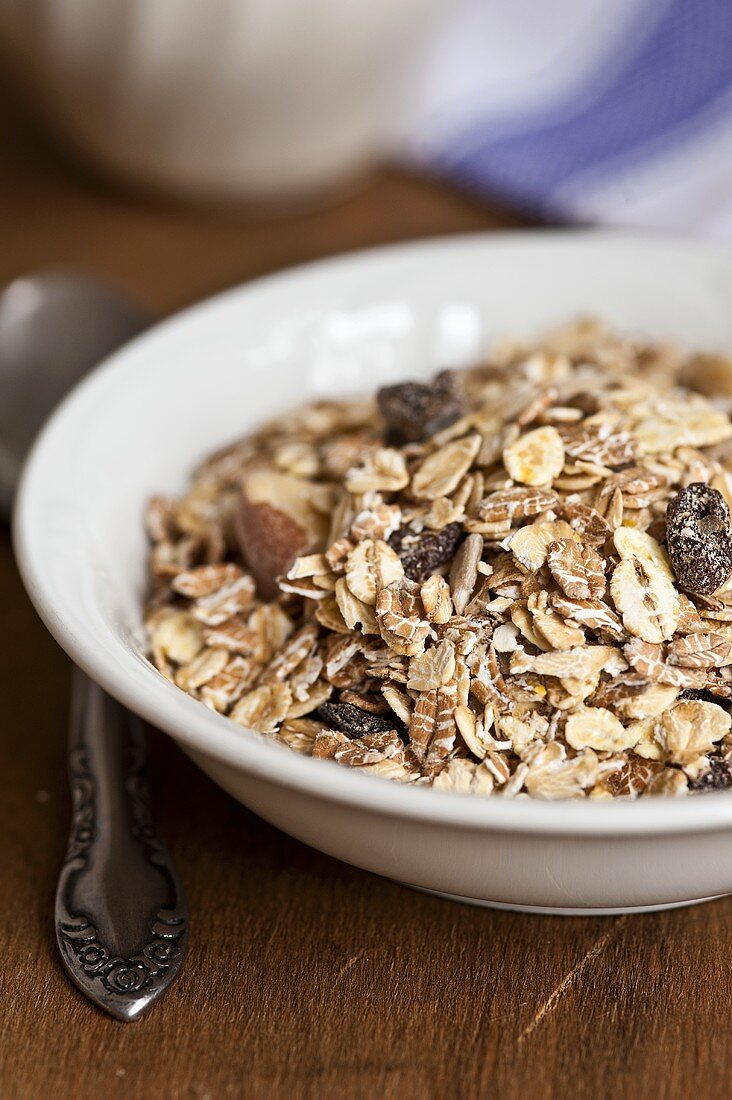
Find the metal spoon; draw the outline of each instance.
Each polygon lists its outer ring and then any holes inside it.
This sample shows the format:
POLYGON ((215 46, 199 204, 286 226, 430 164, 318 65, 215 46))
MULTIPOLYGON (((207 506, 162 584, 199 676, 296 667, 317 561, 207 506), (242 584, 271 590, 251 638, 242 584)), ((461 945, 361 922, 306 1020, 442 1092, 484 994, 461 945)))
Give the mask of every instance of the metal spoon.
MULTIPOLYGON (((70 978, 91 1001, 121 1021, 138 1018, 175 978, 187 948, 188 918, 184 893, 171 857, 153 827, 143 769, 145 745, 141 723, 80 671, 74 671, 68 757, 72 802, 72 824, 67 854, 58 882, 55 911, 56 937, 62 961, 70 978)), ((7 514, 24 458, 42 422, 73 384, 102 358, 146 327, 150 320, 120 296, 90 278, 70 272, 50 272, 15 280, 0 295, 0 512, 7 514)))

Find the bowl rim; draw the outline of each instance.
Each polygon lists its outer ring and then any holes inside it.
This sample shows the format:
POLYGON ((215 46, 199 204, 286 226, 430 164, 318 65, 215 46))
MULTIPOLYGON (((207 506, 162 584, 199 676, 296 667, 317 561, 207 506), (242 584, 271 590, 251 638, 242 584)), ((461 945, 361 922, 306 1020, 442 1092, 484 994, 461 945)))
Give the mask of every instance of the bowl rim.
POLYGON ((32 602, 49 631, 66 653, 110 694, 140 716, 169 733, 184 749, 256 776, 275 785, 390 817, 493 832, 538 833, 578 838, 597 836, 642 836, 711 832, 732 826, 732 794, 721 792, 692 798, 627 801, 550 801, 475 797, 402 784, 304 756, 251 731, 247 731, 188 696, 130 650, 121 636, 105 621, 116 659, 111 659, 95 641, 94 631, 75 633, 59 614, 42 568, 43 548, 35 544, 32 531, 45 469, 56 438, 74 413, 80 392, 100 391, 123 375, 138 383, 143 373, 131 361, 148 344, 163 348, 166 335, 185 325, 196 324, 213 312, 263 291, 290 292, 315 275, 361 269, 419 253, 442 256, 451 250, 477 247, 542 245, 548 249, 571 241, 581 248, 611 243, 622 249, 665 248, 688 250, 729 266, 732 276, 732 251, 717 243, 657 234, 646 235, 611 229, 540 229, 458 234, 363 249, 303 264, 239 285, 197 303, 152 326, 104 360, 70 391, 42 428, 24 468, 15 503, 12 526, 13 542, 20 574, 32 602), (128 676, 135 661, 139 675, 128 676))

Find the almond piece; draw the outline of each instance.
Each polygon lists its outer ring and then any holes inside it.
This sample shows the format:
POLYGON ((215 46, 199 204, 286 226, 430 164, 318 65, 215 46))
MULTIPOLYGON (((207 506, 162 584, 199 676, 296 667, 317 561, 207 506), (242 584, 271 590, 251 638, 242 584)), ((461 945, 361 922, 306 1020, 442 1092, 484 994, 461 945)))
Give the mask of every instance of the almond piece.
POLYGON ((244 481, 238 512, 235 521, 235 531, 241 552, 256 580, 259 594, 266 600, 273 600, 278 594, 277 577, 285 573, 297 556, 322 549, 325 533, 325 521, 310 504, 308 496, 309 483, 303 479, 267 469, 253 471, 244 481))

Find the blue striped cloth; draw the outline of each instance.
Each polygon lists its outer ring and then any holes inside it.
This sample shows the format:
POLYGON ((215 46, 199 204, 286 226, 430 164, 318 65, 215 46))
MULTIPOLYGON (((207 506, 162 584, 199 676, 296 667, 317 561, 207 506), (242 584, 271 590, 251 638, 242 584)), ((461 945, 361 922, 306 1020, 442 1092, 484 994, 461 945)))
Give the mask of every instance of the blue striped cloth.
POLYGON ((552 218, 671 229, 732 238, 732 0, 462 0, 422 73, 407 143, 411 159, 481 194, 496 196, 552 218))

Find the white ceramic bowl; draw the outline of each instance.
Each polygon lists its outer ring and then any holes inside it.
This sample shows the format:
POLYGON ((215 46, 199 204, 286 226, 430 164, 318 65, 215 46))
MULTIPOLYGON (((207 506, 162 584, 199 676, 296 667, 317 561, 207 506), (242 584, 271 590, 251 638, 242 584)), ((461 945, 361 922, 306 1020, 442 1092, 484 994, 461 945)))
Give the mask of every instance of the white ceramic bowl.
POLYGON ((92 161, 142 184, 196 197, 261 202, 302 200, 346 183, 393 148, 409 95, 408 88, 422 55, 456 0, 141 0, 34 0, 28 3, 0 2, 0 47, 27 94, 59 136, 92 161))
POLYGON ((113 695, 173 736, 209 776, 243 803, 285 831, 345 861, 409 884, 486 904, 559 912, 602 912, 667 906, 732 892, 732 796, 722 793, 671 801, 549 803, 476 798, 402 786, 298 755, 216 715, 163 679, 139 653, 140 607, 145 581, 144 501, 152 491, 179 491, 196 460, 288 404, 317 395, 371 390, 381 383, 474 361, 495 336, 511 331, 526 332, 586 310, 598 311, 624 329, 714 347, 732 346, 732 253, 709 245, 608 234, 545 232, 450 238, 389 248, 311 265, 231 291, 162 324, 115 355, 75 390, 46 425, 27 466, 14 517, 17 556, 28 591, 48 627, 66 651, 113 695))

